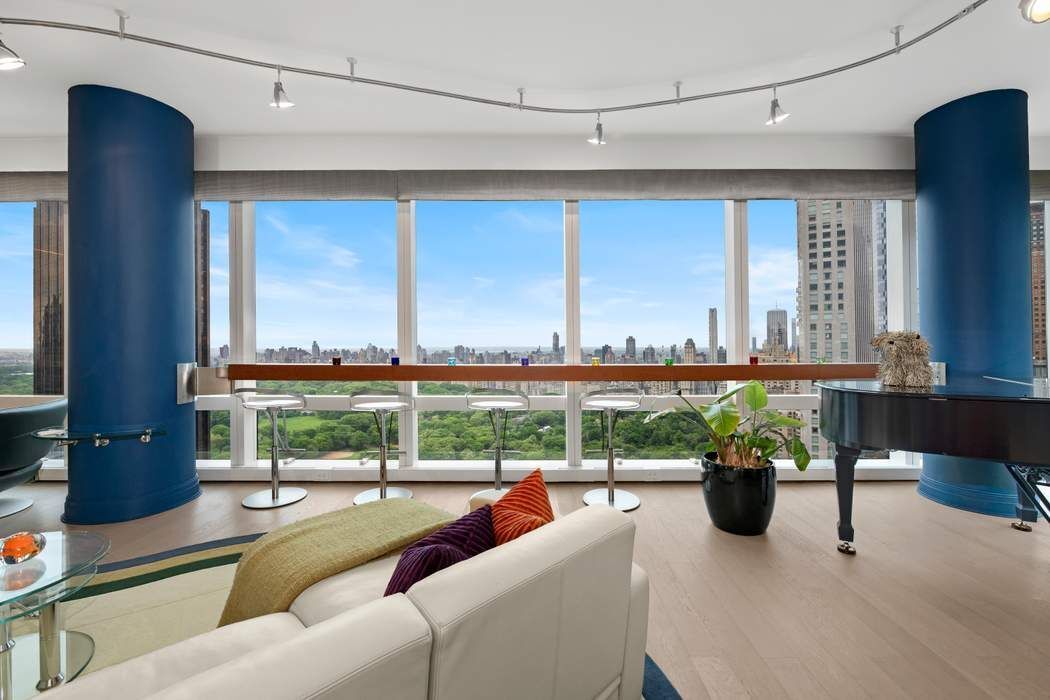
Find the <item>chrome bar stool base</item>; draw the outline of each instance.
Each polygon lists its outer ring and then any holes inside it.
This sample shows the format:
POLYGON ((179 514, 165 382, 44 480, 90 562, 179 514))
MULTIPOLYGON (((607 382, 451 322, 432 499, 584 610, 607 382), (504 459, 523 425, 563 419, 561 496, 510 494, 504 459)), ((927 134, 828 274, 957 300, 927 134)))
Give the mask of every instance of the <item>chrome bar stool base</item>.
POLYGON ((242 506, 251 509, 269 509, 283 507, 305 499, 308 493, 305 489, 297 487, 287 487, 281 486, 278 491, 277 498, 273 498, 272 490, 268 489, 255 492, 245 497, 242 501, 242 506))
POLYGON ((400 498, 409 499, 413 498, 413 494, 411 490, 405 488, 389 486, 386 489, 386 496, 381 496, 380 488, 374 488, 358 493, 353 500, 354 505, 359 505, 379 500, 400 498))
POLYGON ((640 498, 634 494, 628 491, 620 489, 615 489, 613 501, 610 502, 607 488, 603 487, 586 492, 583 498, 583 502, 587 505, 608 505, 621 511, 626 512, 636 510, 640 505, 640 498))

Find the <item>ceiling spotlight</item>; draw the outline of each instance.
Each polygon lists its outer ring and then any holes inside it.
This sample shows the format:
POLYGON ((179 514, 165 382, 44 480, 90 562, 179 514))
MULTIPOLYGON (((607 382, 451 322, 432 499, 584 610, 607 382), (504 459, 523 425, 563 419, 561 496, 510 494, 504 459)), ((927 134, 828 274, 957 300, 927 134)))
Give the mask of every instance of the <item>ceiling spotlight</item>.
POLYGON ((1025 20, 1034 23, 1042 23, 1050 20, 1050 0, 1021 0, 1019 6, 1021 13, 1025 20))
POLYGON ((281 79, 281 68, 277 67, 277 80, 274 84, 273 91, 273 98, 270 107, 278 109, 286 109, 294 107, 295 103, 291 101, 284 89, 281 79))
POLYGON ((10 71, 22 68, 26 65, 24 60, 20 56, 7 46, 0 39, 0 71, 10 71))
POLYGON ((588 143, 595 145, 604 145, 607 143, 604 136, 603 126, 600 120, 600 112, 597 115, 597 120, 593 135, 588 139, 588 143))
POLYGON ((788 118, 790 114, 782 109, 778 100, 775 85, 773 91, 773 97, 770 104, 769 117, 765 124, 768 126, 772 126, 778 124, 788 118))

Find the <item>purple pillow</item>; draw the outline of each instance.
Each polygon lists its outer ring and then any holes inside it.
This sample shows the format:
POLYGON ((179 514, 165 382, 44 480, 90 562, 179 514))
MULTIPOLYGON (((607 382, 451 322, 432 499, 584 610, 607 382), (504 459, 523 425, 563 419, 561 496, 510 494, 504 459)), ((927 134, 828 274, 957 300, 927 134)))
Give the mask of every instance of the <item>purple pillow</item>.
POLYGON ((485 505, 411 545, 402 553, 386 589, 384 596, 407 592, 412 585, 432 574, 467 559, 495 546, 495 540, 490 505, 485 505))

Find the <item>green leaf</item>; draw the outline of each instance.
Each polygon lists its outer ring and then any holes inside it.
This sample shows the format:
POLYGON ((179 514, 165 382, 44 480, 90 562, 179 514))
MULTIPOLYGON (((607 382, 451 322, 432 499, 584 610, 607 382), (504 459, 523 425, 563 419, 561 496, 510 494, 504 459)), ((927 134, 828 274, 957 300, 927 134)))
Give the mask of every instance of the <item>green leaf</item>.
POLYGON ((701 413, 710 428, 716 435, 724 437, 731 435, 735 430, 739 422, 739 412, 734 403, 716 402, 702 407, 701 413))
POLYGON ((774 411, 764 411, 763 414, 766 420, 773 425, 779 427, 802 428, 805 424, 799 420, 774 411))
POLYGON ((797 438, 792 438, 788 444, 788 448, 796 467, 800 471, 805 471, 811 459, 809 452, 801 440, 797 438))
POLYGON ((724 393, 715 400, 716 403, 722 403, 726 401, 744 388, 747 385, 741 384, 731 389, 724 393))
POLYGON ((756 412, 766 407, 768 403, 768 396, 765 388, 760 382, 752 380, 747 383, 743 386, 744 396, 744 400, 746 404, 752 411, 756 412))

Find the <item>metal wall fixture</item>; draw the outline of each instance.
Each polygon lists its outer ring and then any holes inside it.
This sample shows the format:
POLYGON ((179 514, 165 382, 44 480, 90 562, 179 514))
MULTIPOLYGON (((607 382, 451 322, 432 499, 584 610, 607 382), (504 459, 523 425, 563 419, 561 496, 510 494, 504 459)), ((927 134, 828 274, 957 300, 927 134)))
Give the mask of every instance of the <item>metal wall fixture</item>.
MULTIPOLYGON (((673 98, 645 102, 587 107, 560 107, 524 103, 524 90, 518 91, 517 100, 502 100, 410 84, 363 77, 355 74, 357 60, 349 58, 350 74, 283 65, 205 49, 162 39, 125 32, 127 15, 118 10, 119 28, 115 30, 89 25, 25 18, 0 17, 0 24, 35 27, 97 34, 264 69, 328 79, 345 81, 523 111, 565 115, 610 113, 654 108, 770 90, 812 81, 859 68, 895 55, 927 39, 969 15, 989 0, 975 0, 953 15, 907 41, 900 41, 900 27, 893 27, 894 45, 885 51, 817 72, 766 83, 682 96, 678 90, 673 98)), ((1039 23, 1050 19, 1050 0, 1021 0, 1020 9, 1026 20, 1039 23)), ((8 70, 23 67, 24 61, 7 46, 0 44, 0 69, 4 69, 6 57, 8 70)), ((289 101, 278 76, 273 103, 278 108, 291 107, 294 103, 289 101)), ((593 135, 588 141, 597 145, 606 143, 603 132, 596 140, 593 135)))

